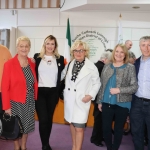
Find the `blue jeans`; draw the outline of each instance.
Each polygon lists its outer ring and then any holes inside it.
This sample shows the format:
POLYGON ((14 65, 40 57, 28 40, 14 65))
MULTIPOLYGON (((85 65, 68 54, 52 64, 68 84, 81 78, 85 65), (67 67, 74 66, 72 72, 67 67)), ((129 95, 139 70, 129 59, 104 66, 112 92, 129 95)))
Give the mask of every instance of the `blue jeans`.
POLYGON ((146 123, 148 135, 149 140, 148 143, 148 150, 150 150, 150 101, 148 102, 146 102, 135 96, 134 95, 133 100, 131 104, 131 109, 130 116, 131 128, 133 139, 135 150, 144 150, 144 127, 146 123))

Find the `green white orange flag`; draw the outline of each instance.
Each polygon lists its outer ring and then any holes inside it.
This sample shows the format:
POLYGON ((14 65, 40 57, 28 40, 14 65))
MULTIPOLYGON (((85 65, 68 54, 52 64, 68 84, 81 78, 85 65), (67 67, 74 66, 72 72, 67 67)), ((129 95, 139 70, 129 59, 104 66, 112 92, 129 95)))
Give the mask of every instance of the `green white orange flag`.
POLYGON ((71 39, 70 28, 69 17, 67 20, 67 27, 66 36, 65 45, 64 56, 64 60, 65 62, 64 61, 65 65, 70 62, 70 53, 71 43, 71 39))

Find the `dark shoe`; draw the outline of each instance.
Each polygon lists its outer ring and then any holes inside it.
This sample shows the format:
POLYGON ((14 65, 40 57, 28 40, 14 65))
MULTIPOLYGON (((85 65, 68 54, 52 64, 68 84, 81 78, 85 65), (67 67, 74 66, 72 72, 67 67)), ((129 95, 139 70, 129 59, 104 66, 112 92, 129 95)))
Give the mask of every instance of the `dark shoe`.
POLYGON ((49 146, 51 145, 45 145, 47 146, 42 146, 42 150, 51 150, 53 149, 49 146))
POLYGON ((148 140, 144 139, 144 145, 147 146, 148 144, 148 140))
POLYGON ((103 147, 104 145, 100 142, 101 143, 90 142, 92 143, 96 145, 96 146, 103 147))
POLYGON ((125 131, 122 133, 125 135, 127 135, 131 132, 129 131, 130 132, 125 131))
POLYGON ((105 141, 103 136, 102 141, 105 141))
POLYGON ((112 150, 112 148, 111 147, 107 147, 107 150, 112 150))
POLYGON ((114 143, 113 145, 112 143, 112 150, 119 150, 113 147, 114 143))

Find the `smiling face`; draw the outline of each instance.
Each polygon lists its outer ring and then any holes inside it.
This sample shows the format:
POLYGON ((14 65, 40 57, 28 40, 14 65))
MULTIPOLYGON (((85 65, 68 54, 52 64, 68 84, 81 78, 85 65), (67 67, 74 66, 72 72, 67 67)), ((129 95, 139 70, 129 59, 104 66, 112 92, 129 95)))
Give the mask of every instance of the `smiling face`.
POLYGON ((18 45, 17 46, 17 51, 19 56, 28 56, 29 50, 30 52, 30 46, 28 41, 26 41, 22 40, 24 41, 19 41, 18 45))
POLYGON ((55 47, 55 41, 53 40, 47 39, 45 43, 45 54, 48 55, 53 55, 56 45, 55 47))
POLYGON ((143 57, 146 58, 150 57, 150 39, 148 40, 144 40, 140 41, 140 47, 143 57))
POLYGON ((117 46, 115 52, 114 51, 114 56, 115 62, 121 62, 119 63, 123 62, 124 64, 125 54, 123 50, 120 46, 117 46))
POLYGON ((85 51, 83 46, 81 45, 79 45, 74 51, 73 49, 73 54, 75 59, 80 62, 82 62, 85 58, 86 51, 85 51))

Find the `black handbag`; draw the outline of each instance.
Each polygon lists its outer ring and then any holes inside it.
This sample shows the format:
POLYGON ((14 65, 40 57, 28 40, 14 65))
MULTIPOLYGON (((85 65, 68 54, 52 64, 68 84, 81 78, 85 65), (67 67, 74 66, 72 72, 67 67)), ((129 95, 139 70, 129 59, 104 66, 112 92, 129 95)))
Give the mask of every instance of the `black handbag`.
POLYGON ((16 115, 17 116, 10 116, 9 114, 3 113, 5 114, 0 114, 0 139, 7 140, 14 140, 18 138, 21 138, 23 134, 24 129, 23 128, 20 118, 16 115))
POLYGON ((68 63, 66 74, 64 78, 60 83, 59 90, 59 98, 62 100, 64 100, 64 92, 63 92, 65 88, 65 80, 68 70, 70 63, 69 61, 69 65, 68 63))

